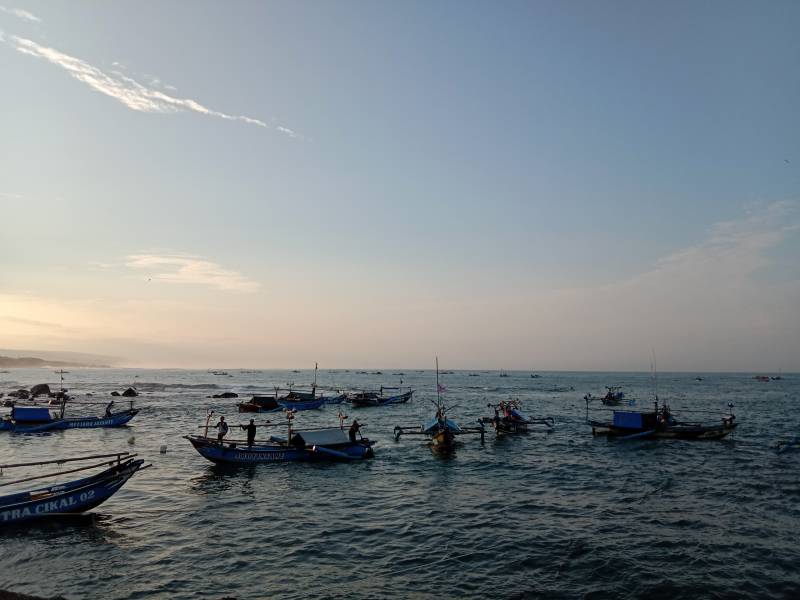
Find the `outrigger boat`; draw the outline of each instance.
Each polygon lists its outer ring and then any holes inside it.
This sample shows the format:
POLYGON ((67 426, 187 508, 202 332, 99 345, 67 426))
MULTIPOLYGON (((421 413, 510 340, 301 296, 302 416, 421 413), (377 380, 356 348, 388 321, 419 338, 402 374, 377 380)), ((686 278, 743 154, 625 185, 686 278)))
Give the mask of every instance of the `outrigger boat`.
POLYGON ((109 498, 117 491, 137 472, 149 467, 135 454, 125 453, 109 454, 36 462, 0 465, 0 473, 6 469, 47 465, 54 465, 99 459, 108 459, 101 462, 64 471, 22 478, 15 481, 0 483, 0 487, 18 484, 106 466, 107 468, 89 477, 27 491, 19 492, 0 497, 0 526, 14 524, 42 518, 85 512, 97 506, 109 498))
MULTIPOLYGON (((621 386, 606 386, 607 392, 605 395, 600 398, 604 405, 612 406, 621 405, 625 397, 625 393, 622 391, 621 386)), ((584 395, 584 400, 589 401, 597 399, 591 393, 584 395)))
POLYGON ((117 427, 125 425, 140 411, 133 408, 132 400, 129 409, 100 416, 78 417, 64 417, 66 400, 64 396, 59 411, 51 411, 47 406, 12 406, 10 417, 4 418, 0 423, 0 431, 9 431, 17 433, 37 433, 68 429, 98 428, 117 427))
MULTIPOLYGON (((287 409, 287 436, 270 436, 266 441, 257 441, 248 446, 245 440, 223 440, 223 442, 208 437, 208 419, 205 427, 205 434, 201 436, 184 436, 201 456, 216 464, 235 465, 281 462, 349 461, 373 458, 374 454, 372 447, 376 442, 360 436, 356 439, 357 430, 346 431, 342 420, 339 427, 298 430, 293 429, 292 423, 295 414, 287 409)), ((267 422, 259 427, 273 427, 279 425, 267 422)))
POLYGON ((453 420, 447 417, 447 411, 454 407, 446 407, 441 397, 441 392, 445 390, 439 381, 438 356, 436 363, 437 399, 435 403, 436 412, 434 417, 422 425, 412 426, 394 426, 394 437, 396 441, 404 434, 409 435, 421 435, 429 438, 428 444, 433 452, 444 454, 452 453, 457 445, 457 436, 467 434, 480 434, 482 443, 484 440, 485 428, 481 422, 479 427, 462 427, 453 420))
POLYGON ((35 433, 78 428, 95 428, 118 427, 127 424, 140 411, 133 408, 133 401, 130 401, 130 409, 111 413, 109 404, 106 410, 106 414, 100 417, 93 416, 85 417, 65 417, 66 405, 71 399, 63 385, 64 381, 63 375, 69 372, 62 370, 55 372, 61 376, 61 384, 60 389, 49 404, 58 403, 58 409, 52 410, 46 406, 21 406, 13 405, 9 416, 0 420, 0 431, 9 431, 19 433, 35 433))
POLYGON ((491 425, 495 430, 498 437, 506 434, 527 433, 531 427, 538 425, 542 425, 548 433, 554 430, 554 420, 552 417, 534 418, 529 417, 521 412, 521 404, 519 400, 507 400, 495 405, 487 403, 487 407, 494 409, 494 417, 483 417, 478 420, 481 425, 491 425))
POLYGON ((288 388, 283 390, 276 385, 274 395, 255 395, 247 402, 238 404, 239 413, 276 412, 286 409, 297 411, 320 409, 324 404, 338 404, 345 400, 345 395, 340 393, 335 396, 317 396, 317 376, 318 366, 315 362, 314 379, 310 391, 295 390, 292 383, 287 384, 288 388), (282 396, 281 391, 287 392, 282 396))
POLYGON ((287 409, 297 411, 312 410, 321 408, 327 402, 327 398, 323 396, 316 397, 315 390, 309 392, 290 390, 284 395, 280 395, 280 389, 276 388, 275 395, 255 395, 247 402, 238 404, 238 409, 240 413, 251 413, 278 412, 287 409))
POLYGON ((656 397, 653 410, 648 412, 613 410, 613 418, 611 422, 602 422, 588 419, 589 403, 587 399, 587 422, 592 428, 593 435, 605 435, 611 437, 618 437, 625 440, 640 439, 673 439, 702 440, 722 439, 734 431, 737 426, 733 412, 733 404, 729 404, 730 413, 723 416, 721 424, 708 424, 679 421, 672 414, 666 402, 660 406, 656 397))
POLYGON ((379 391, 362 391, 353 393, 348 395, 348 399, 354 407, 370 407, 404 403, 408 402, 413 397, 413 390, 410 389, 403 393, 400 387, 387 387, 381 386, 379 391), (392 392, 396 391, 401 392, 391 395, 383 395, 387 391, 392 392))

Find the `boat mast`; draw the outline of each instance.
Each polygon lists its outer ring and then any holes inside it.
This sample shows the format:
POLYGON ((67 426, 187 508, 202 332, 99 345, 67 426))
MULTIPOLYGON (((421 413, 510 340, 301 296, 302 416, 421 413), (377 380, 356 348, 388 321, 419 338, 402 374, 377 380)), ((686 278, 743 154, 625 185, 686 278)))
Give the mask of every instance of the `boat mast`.
POLYGON ((437 402, 437 408, 441 409, 440 389, 439 378, 438 355, 435 359, 436 373, 436 380, 437 402))

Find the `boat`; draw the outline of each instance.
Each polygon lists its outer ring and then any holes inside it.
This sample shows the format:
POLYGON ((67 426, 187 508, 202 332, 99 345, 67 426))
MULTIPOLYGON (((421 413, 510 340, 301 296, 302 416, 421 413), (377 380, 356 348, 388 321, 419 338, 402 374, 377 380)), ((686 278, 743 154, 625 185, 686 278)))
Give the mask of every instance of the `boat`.
POLYGON ((5 465, 0 465, 0 470, 45 465, 62 465, 68 463, 102 459, 106 459, 101 462, 68 470, 19 479, 15 481, 0 484, 1 487, 102 467, 108 467, 92 476, 27 491, 17 492, 0 497, 0 526, 17 524, 37 519, 85 512, 101 504, 116 492, 137 472, 149 467, 142 459, 136 459, 137 454, 119 453, 5 465))
POLYGON ((410 389, 403 393, 399 387, 386 387, 382 386, 378 391, 362 391, 349 394, 348 399, 354 407, 370 407, 404 403, 408 402, 413 397, 413 390, 410 389), (402 392, 389 395, 384 395, 386 391, 393 392, 397 391, 402 392))
MULTIPOLYGON (((625 398, 625 393, 622 391, 621 386, 606 386, 607 391, 605 395, 600 398, 600 399, 604 405, 613 406, 624 404, 622 403, 625 398)), ((584 400, 589 401, 597 399, 598 398, 589 393, 584 396, 584 400)))
POLYGON ((487 404, 487 407, 494 409, 494 417, 483 417, 478 420, 481 425, 491 425, 495 430, 498 437, 506 434, 525 433, 529 431, 531 427, 539 425, 543 426, 548 433, 554 430, 554 420, 552 417, 534 418, 529 417, 521 412, 521 404, 519 400, 514 400, 502 401, 497 404, 487 404))
POLYGON ((761 382, 767 382, 771 381, 769 376, 761 375, 755 375, 757 376, 753 376, 753 379, 758 381, 761 382))
POLYGON ((241 413, 253 413, 276 412, 282 411, 286 409, 296 411, 312 410, 321 408, 328 400, 325 396, 316 397, 313 393, 290 390, 285 395, 281 395, 279 389, 276 389, 275 395, 254 395, 249 401, 238 404, 238 411, 241 413))
POLYGON ((535 378, 533 379, 541 378, 541 375, 536 373, 532 373, 531 375, 530 373, 530 378, 535 378))
POLYGON ((500 377, 508 377, 509 375, 503 370, 501 370, 499 376, 500 377))
POLYGON ((587 401, 587 422, 592 428, 593 435, 603 435, 625 439, 668 439, 703 440, 722 439, 734 431, 737 426, 733 412, 733 405, 729 403, 730 413, 722 417, 720 424, 707 424, 695 422, 686 422, 676 419, 665 401, 659 408, 659 402, 656 397, 653 410, 648 412, 617 410, 613 410, 613 416, 610 422, 590 420, 588 415, 589 407, 589 401, 587 401))
POLYGON ((435 403, 436 409, 434 417, 421 425, 403 426, 399 425, 394 427, 394 438, 397 442, 403 434, 410 435, 420 435, 428 438, 428 444, 432 452, 442 454, 451 454, 455 449, 458 443, 457 436, 468 434, 480 434, 482 443, 484 441, 485 427, 480 422, 478 427, 462 427, 452 419, 447 416, 447 411, 453 408, 445 406, 440 393, 446 390, 439 382, 438 356, 436 363, 437 398, 435 403))
POLYGON ((8 431, 16 433, 37 433, 60 430, 73 429, 120 427, 125 425, 138 414, 139 410, 134 408, 131 401, 131 408, 121 411, 107 414, 103 416, 71 417, 64 417, 64 407, 67 400, 63 400, 60 411, 53 411, 45 406, 12 406, 11 415, 0 421, 0 431, 8 431))
MULTIPOLYGON (((184 436, 201 456, 216 464, 229 465, 240 465, 281 462, 346 462, 374 458, 373 446, 375 442, 360 436, 356 440, 356 431, 349 432, 345 430, 343 423, 336 427, 295 430, 292 426, 294 413, 286 410, 287 424, 287 436, 270 436, 267 440, 257 441, 248 446, 245 440, 225 440, 221 442, 216 439, 208 437, 208 419, 205 428, 205 436, 184 436)), ((269 427, 278 425, 269 423, 260 426, 269 427)))

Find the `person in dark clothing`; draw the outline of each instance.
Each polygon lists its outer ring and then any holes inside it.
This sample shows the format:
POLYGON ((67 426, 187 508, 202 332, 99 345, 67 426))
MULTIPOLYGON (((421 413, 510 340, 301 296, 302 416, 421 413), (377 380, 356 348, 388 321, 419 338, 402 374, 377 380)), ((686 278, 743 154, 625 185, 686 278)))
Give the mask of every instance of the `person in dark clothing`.
POLYGON ((111 417, 112 415, 112 410, 111 410, 115 403, 112 399, 106 407, 105 412, 105 416, 107 417, 111 417))
POLYGON ((250 448, 253 444, 255 439, 257 426, 254 423, 254 419, 250 419, 250 423, 247 425, 240 425, 241 428, 247 432, 247 444, 250 448))
POLYGON ((349 438, 351 442, 356 442, 356 435, 359 431, 361 427, 357 420, 354 419, 349 429, 349 438))

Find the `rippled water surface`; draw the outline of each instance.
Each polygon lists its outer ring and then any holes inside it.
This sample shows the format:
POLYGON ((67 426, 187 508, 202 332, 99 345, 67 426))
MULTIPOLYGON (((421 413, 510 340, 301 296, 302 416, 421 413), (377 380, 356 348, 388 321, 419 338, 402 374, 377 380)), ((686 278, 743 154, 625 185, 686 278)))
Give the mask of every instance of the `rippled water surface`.
MULTIPOLYGON (((212 400, 210 394, 231 390, 246 396, 288 381, 310 382, 311 373, 229 371, 231 378, 203 372, 160 370, 74 370, 66 377, 77 400, 72 413, 100 414, 110 392, 135 384, 142 393, 136 404, 144 410, 126 428, 15 435, 0 431, 0 463, 132 450, 154 464, 88 516, 0 531, 0 589, 77 598, 430 597, 434 596, 715 598, 800 597, 800 450, 777 455, 769 446, 799 432, 800 375, 762 383, 740 374, 660 374, 657 388, 679 417, 717 421, 732 401, 740 425, 733 439, 714 442, 654 441, 621 442, 591 437, 583 394, 601 394, 605 385, 623 385, 628 394, 648 406, 654 390, 649 374, 546 373, 534 380, 526 373, 481 372, 476 378, 461 372, 442 376, 453 415, 463 426, 488 413, 485 403, 518 396, 526 413, 556 418, 556 431, 497 440, 470 438, 452 459, 435 458, 418 437, 391 438, 395 424, 415 425, 431 415, 436 383, 432 372, 375 375, 320 371, 320 384, 348 388, 406 383, 417 390, 411 404, 346 411, 366 424, 365 434, 378 441, 375 460, 349 464, 277 464, 222 470, 199 456, 181 436, 198 432, 208 407, 239 423, 235 400, 212 400)), ((54 379, 49 370, 13 370, 0 376, 0 392, 54 379)), ((299 414, 296 426, 336 425, 338 406, 299 414)))

